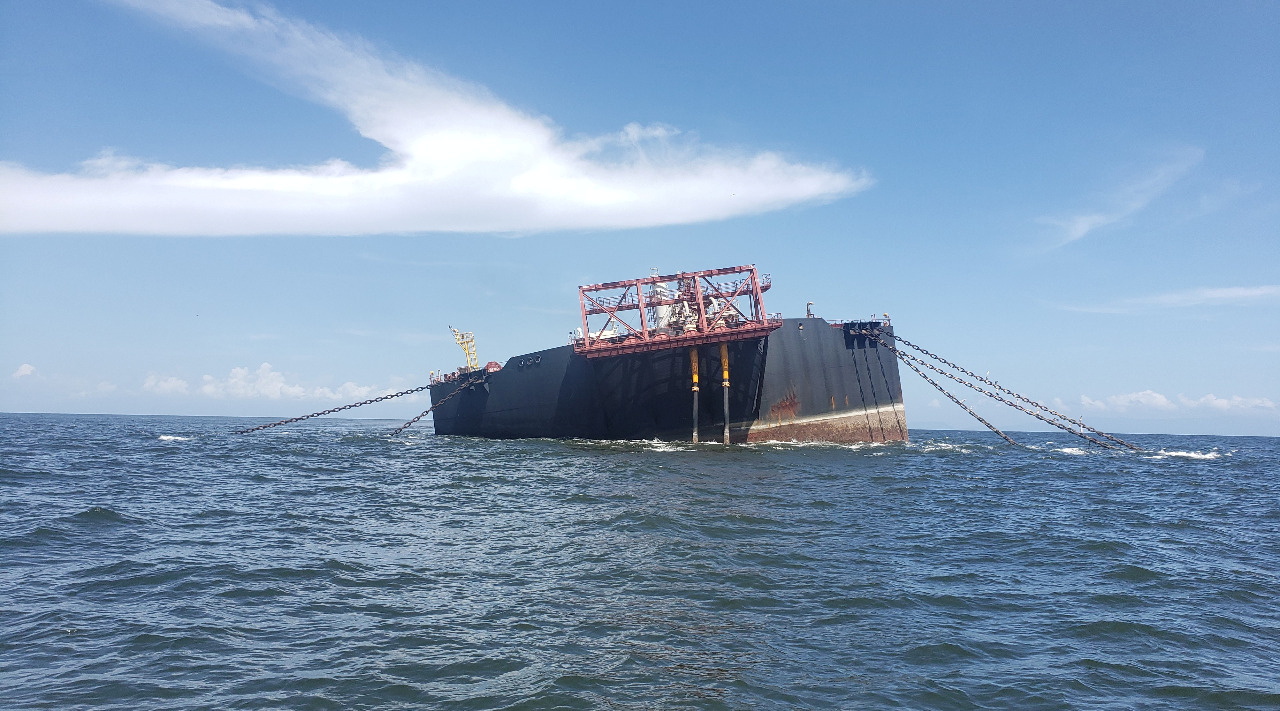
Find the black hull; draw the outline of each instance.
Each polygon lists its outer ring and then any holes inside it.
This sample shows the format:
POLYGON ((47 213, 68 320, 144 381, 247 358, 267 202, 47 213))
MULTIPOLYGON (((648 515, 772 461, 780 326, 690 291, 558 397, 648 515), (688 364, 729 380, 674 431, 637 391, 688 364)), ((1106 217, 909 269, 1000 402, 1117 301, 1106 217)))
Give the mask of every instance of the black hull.
MULTIPOLYGON (((499 371, 468 373, 430 386, 432 403, 441 403, 433 414, 436 434, 505 438, 659 439, 681 441, 692 440, 693 418, 690 356, 685 348, 590 359, 577 354, 568 345, 511 358, 499 371)), ((833 325, 819 318, 788 319, 768 337, 728 343, 730 378, 729 397, 730 435, 733 442, 780 440, 850 442, 906 440, 907 434, 897 362, 888 349, 852 332, 875 324, 892 336, 888 324, 853 322, 833 325)), ((724 426, 723 393, 718 346, 700 347, 699 436, 704 441, 721 441, 724 426)))

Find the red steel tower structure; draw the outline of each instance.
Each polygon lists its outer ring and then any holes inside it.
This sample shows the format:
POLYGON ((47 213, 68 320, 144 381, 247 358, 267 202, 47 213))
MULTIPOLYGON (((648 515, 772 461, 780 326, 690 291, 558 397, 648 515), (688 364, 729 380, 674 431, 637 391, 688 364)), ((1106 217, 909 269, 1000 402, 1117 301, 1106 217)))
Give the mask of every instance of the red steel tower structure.
POLYGON ((781 326, 780 315, 771 316, 764 311, 762 294, 772 286, 768 275, 760 275, 753 264, 736 267, 663 275, 579 287, 582 329, 574 338, 574 350, 585 357, 594 358, 763 337, 781 326))

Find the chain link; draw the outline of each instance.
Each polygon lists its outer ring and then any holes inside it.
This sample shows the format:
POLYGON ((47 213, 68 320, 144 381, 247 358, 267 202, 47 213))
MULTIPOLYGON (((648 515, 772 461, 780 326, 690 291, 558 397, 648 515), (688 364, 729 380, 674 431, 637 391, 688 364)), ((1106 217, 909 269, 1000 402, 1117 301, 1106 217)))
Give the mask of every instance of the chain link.
POLYGON ((1049 413, 1062 420, 1078 426, 1083 429, 1125 446, 1136 451, 1143 451, 1139 447, 1107 433, 1093 428, 1080 421, 1059 413, 1044 405, 1008 389, 995 382, 966 369, 903 338, 893 336, 895 340, 902 343, 947 366, 989 385, 1034 407, 1049 413))
POLYGON ((452 392, 434 404, 429 408, 407 422, 390 434, 393 437, 398 435, 415 424, 432 411, 456 395, 468 388, 472 385, 483 381, 485 375, 480 375, 479 377, 475 377, 461 384, 452 392))
MULTIPOLYGON (((960 378, 933 365, 918 357, 900 350, 884 340, 880 331, 872 331, 863 329, 857 333, 873 338, 905 362, 909 359, 954 381, 1064 431, 1108 449, 1116 448, 1079 431, 1072 429, 1061 422, 1047 418, 1041 414, 1028 409, 995 393, 960 378)), ((987 379, 974 375, 976 379, 989 383, 987 379)), ((995 386, 1001 390, 1016 395, 1001 386, 995 386)), ((904 339, 894 336, 895 340, 907 343, 904 339)), ((962 369, 952 364, 958 371, 962 369)), ((1032 402, 1020 397, 1023 401, 1032 402)), ((967 375, 971 371, 964 370, 967 375)))
POLYGON ((1006 434, 980 416, 951 393, 947 391, 937 382, 931 378, 909 361, 903 359, 903 363, 909 367, 943 394, 968 413, 991 430, 1013 445, 1019 444, 1006 434))
POLYGON ((335 413, 354 408, 424 391, 431 387, 427 385, 362 401, 298 417, 291 418, 236 431, 236 434, 247 434, 253 432, 335 413))

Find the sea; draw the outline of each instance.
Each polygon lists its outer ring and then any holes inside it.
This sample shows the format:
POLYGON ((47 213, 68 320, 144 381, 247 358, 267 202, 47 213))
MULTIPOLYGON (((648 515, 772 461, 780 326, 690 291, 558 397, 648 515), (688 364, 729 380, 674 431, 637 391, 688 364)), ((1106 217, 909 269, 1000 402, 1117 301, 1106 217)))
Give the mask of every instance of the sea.
POLYGON ((190 417, 2 414, 0 435, 0 708, 31 709, 1278 709, 1280 700, 1280 438, 1132 435, 1141 452, 1103 449, 1065 433, 1014 433, 1018 447, 979 431, 913 431, 909 442, 852 445, 773 443, 741 445, 567 440, 494 441, 433 435, 428 424, 392 437, 397 421, 320 419, 239 436, 234 431, 266 420, 190 417))

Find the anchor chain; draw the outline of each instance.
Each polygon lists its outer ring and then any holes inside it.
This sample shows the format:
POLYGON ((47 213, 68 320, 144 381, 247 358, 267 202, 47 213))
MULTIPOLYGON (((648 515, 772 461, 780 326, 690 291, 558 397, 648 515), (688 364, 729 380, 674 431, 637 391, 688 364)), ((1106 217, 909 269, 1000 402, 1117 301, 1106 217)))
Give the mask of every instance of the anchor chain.
MULTIPOLYGON (((884 340, 880 331, 864 330, 859 330, 859 334, 871 337, 891 351, 896 356, 905 362, 909 359, 954 381, 1064 431, 1108 449, 1115 449, 1116 447, 1089 436, 1080 431, 1072 429, 1061 422, 1050 419, 1039 413, 1028 409, 995 393, 962 379, 931 364, 920 358, 908 353, 903 352, 884 340)), ((974 376, 980 380, 987 381, 979 376, 974 376)), ((997 386, 1004 391, 1008 391, 1001 386, 997 386)), ((895 340, 901 340, 895 336, 895 340)))
POLYGON ((392 432, 390 436, 394 437, 415 424, 424 417, 445 402, 474 384, 483 381, 484 377, 482 374, 480 377, 473 378, 461 384, 452 392, 433 405, 392 432))
MULTIPOLYGON (((302 416, 291 418, 236 431, 236 434, 244 434, 331 414, 354 408, 428 390, 430 385, 415 388, 362 401, 302 416)), ((448 395, 391 433, 391 437, 397 435, 415 424, 445 402, 472 385, 483 380, 483 374, 480 377, 469 379, 448 395)))
POLYGON ((905 339, 895 336, 894 340, 904 344, 929 357, 973 378, 985 383, 1034 407, 1049 413, 1062 420, 1076 425, 1083 429, 1122 445, 1136 451, 1142 451, 1140 448, 1119 438, 1091 427, 1080 421, 1059 413, 1044 405, 1006 388, 996 382, 972 372, 905 339))
POLYGON ((1000 436, 1011 444, 1017 445, 1018 443, 1002 431, 997 428, 979 415, 951 393, 947 391, 937 382, 931 378, 913 364, 905 360, 904 363, 943 394, 988 428, 1000 436))
POLYGON ((246 434, 274 427, 297 422, 321 416, 327 415, 362 406, 376 403, 427 390, 431 386, 427 385, 350 404, 302 416, 290 418, 237 431, 236 434, 246 434))

